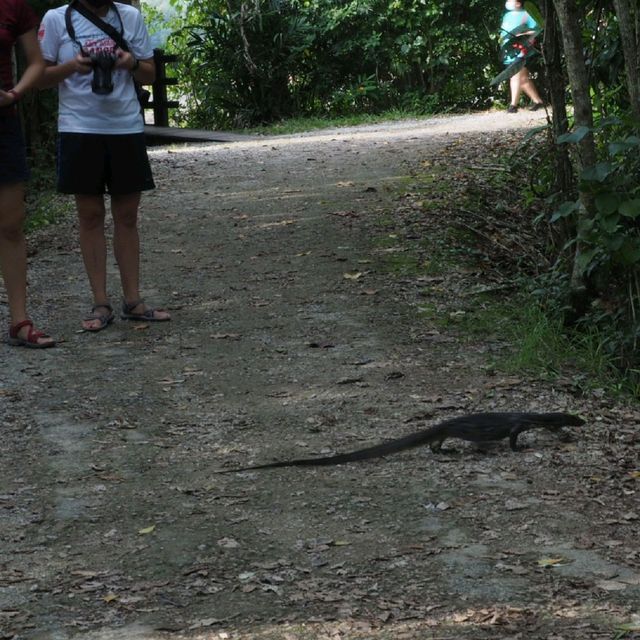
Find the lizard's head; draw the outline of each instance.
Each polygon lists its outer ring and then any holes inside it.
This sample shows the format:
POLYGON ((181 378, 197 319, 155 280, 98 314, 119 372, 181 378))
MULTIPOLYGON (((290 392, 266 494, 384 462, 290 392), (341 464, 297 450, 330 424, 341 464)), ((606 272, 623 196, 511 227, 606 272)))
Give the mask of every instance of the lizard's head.
POLYGON ((552 421, 544 425, 549 431, 556 433, 561 432, 564 427, 573 427, 585 425, 585 420, 577 416, 569 414, 560 413, 556 414, 548 414, 553 417, 552 421))

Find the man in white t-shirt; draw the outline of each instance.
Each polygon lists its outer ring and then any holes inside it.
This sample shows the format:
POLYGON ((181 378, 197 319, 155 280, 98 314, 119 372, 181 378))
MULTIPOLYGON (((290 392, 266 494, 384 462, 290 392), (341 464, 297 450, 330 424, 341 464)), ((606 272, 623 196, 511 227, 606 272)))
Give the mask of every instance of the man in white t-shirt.
POLYGON ((141 13, 131 6, 106 0, 74 0, 68 5, 48 11, 43 18, 38 35, 43 56, 47 64, 43 86, 59 86, 58 192, 75 195, 79 222, 81 250, 93 296, 92 310, 82 322, 83 330, 95 332, 104 329, 115 319, 108 295, 106 278, 105 193, 110 195, 114 229, 114 251, 120 272, 123 295, 121 319, 152 321, 167 321, 171 316, 165 311, 147 307, 141 297, 139 286, 139 239, 137 222, 141 191, 154 188, 144 137, 144 123, 133 79, 145 85, 153 82, 155 75, 152 46, 141 13), (82 13, 88 13, 112 27, 120 35, 112 37, 82 13), (106 74, 96 73, 96 66, 101 62, 107 66, 106 74), (123 46, 118 46, 121 37, 123 46))

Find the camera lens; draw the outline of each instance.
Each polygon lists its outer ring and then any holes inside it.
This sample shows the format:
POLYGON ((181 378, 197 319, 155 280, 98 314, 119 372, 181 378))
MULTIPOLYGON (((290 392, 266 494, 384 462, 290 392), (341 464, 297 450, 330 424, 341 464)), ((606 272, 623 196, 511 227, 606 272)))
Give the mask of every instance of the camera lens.
POLYGON ((112 71, 115 64, 115 56, 107 52, 101 52, 91 55, 93 66, 92 91, 97 94, 102 95, 110 94, 113 90, 113 86, 112 71))

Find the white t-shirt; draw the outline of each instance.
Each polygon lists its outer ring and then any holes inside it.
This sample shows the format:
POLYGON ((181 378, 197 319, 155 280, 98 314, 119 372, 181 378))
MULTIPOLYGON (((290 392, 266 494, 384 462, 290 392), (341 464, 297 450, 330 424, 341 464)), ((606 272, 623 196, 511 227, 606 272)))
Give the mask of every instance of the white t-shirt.
MULTIPOLYGON (((93 93, 91 86, 93 72, 86 74, 74 73, 59 84, 59 107, 58 128, 59 132, 114 134, 142 133, 144 129, 144 123, 131 74, 128 70, 113 69, 112 74, 114 88, 112 93, 104 95, 93 93)), ((116 45, 110 37, 75 10, 71 9, 71 18, 76 42, 72 41, 65 24, 67 5, 46 12, 39 29, 40 46, 45 60, 58 64, 68 61, 79 53, 79 42, 87 54, 114 50, 116 45)), ((123 30, 123 36, 134 58, 145 60, 153 57, 153 50, 141 13, 134 7, 119 3, 114 3, 122 20, 122 26, 114 9, 110 7, 109 12, 102 20, 109 23, 119 31, 123 30)))

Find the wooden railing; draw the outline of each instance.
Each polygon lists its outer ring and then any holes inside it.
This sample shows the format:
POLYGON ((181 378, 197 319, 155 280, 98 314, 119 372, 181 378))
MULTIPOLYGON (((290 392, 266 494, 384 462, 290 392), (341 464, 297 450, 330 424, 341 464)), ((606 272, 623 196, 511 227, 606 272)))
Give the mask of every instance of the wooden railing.
POLYGON ((176 108, 179 106, 179 102, 174 100, 169 100, 167 94, 167 86, 178 85, 178 79, 174 77, 167 77, 166 72, 166 64, 178 61, 177 55, 167 54, 161 49, 154 49, 154 59, 156 70, 156 77, 152 86, 152 100, 144 107, 153 111, 154 126, 169 127, 169 109, 176 108))

